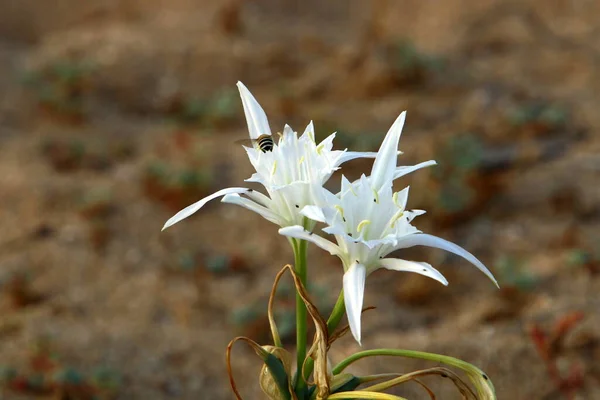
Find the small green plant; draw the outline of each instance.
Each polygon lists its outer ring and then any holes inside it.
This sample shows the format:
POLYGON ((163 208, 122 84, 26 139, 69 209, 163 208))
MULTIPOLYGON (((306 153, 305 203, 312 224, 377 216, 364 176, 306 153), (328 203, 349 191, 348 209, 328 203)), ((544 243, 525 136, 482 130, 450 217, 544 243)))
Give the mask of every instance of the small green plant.
POLYGON ((424 82, 429 76, 442 70, 444 66, 444 62, 441 58, 423 53, 409 40, 400 40, 391 45, 390 52, 390 61, 396 73, 396 79, 400 85, 414 85, 424 82))
POLYGON ((212 186, 212 175, 210 171, 190 165, 186 166, 179 166, 162 161, 155 160, 149 163, 143 176, 142 184, 147 197, 164 205, 170 209, 178 209, 193 202, 197 197, 207 193, 212 186))
POLYGON ((570 250, 567 259, 568 265, 574 268, 583 268, 587 270, 592 275, 600 272, 600 251, 596 251, 596 252, 584 249, 579 248, 570 250))
POLYGON ((84 97, 90 86, 90 78, 95 69, 93 65, 84 60, 61 60, 40 70, 26 72, 22 78, 22 84, 35 94, 39 106, 44 110, 52 113, 57 116, 61 116, 72 122, 82 122, 86 116, 86 111, 84 105, 84 97))
POLYGON ((40 395, 49 396, 53 398, 69 398, 85 400, 102 399, 111 399, 115 397, 121 385, 120 375, 117 371, 101 367, 96 367, 90 375, 83 373, 79 369, 64 365, 57 354, 52 349, 52 341, 48 338, 43 337, 35 341, 29 354, 28 368, 19 369, 9 366, 0 366, 0 385, 6 393, 12 393, 29 398, 40 395))
POLYGON ((509 111, 507 117, 510 122, 515 128, 526 129, 534 134, 544 134, 557 131, 567 125, 569 118, 568 111, 557 105, 545 102, 534 102, 530 103, 526 103, 509 111))
POLYGON ((471 208, 477 199, 476 192, 473 187, 474 180, 478 175, 481 161, 482 145, 480 141, 475 135, 464 134, 452 137, 442 143, 435 155, 440 167, 432 169, 432 175, 438 183, 438 203, 442 212, 449 214, 459 214, 471 208))
POLYGON ((185 125, 216 126, 220 126, 232 121, 235 115, 237 105, 235 92, 228 90, 224 90, 216 93, 211 97, 205 98, 198 96, 184 96, 180 103, 180 105, 173 110, 175 120, 180 124, 185 125))
POLYGON ((43 141, 41 148, 41 154, 55 171, 63 173, 85 170, 100 172, 105 171, 111 167, 115 158, 121 159, 126 158, 126 154, 118 154, 112 153, 111 149, 105 146, 95 144, 93 145, 86 145, 83 140, 77 139, 71 139, 67 140, 59 139, 47 139, 43 141))
POLYGON ((527 291, 531 290, 536 286, 537 282, 536 278, 531 273, 527 271, 526 264, 521 260, 519 260, 512 256, 504 255, 498 258, 495 263, 495 269, 499 276, 499 280, 503 287, 508 287, 515 288, 522 291, 527 291))

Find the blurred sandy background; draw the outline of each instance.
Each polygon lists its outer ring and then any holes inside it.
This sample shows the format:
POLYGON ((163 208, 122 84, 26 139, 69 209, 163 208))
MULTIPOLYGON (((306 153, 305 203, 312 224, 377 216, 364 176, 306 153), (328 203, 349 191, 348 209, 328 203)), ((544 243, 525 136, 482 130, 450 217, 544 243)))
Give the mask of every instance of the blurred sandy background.
MULTIPOLYGON (((267 344, 266 297, 276 270, 293 259, 287 241, 276 234, 276 227, 243 209, 215 202, 188 220, 161 234, 162 223, 178 209, 220 188, 239 185, 253 170, 236 141, 248 135, 235 83, 243 80, 265 108, 274 132, 287 123, 300 132, 312 119, 320 139, 337 130, 336 147, 375 151, 397 114, 409 110, 401 143, 402 165, 434 158, 440 165, 404 178, 397 188, 411 184, 410 207, 429 210, 414 223, 421 229, 458 243, 482 259, 499 278, 500 292, 468 263, 438 251, 411 249, 406 258, 429 261, 450 279, 448 289, 419 276, 381 271, 368 279, 365 304, 378 307, 364 316, 363 348, 395 347, 438 352, 462 358, 483 368, 495 383, 499 399, 600 399, 600 134, 600 27, 600 3, 591 0, 521 1, 464 0, 344 1, 64 0, 52 2, 0 0, 0 376, 3 399, 231 399, 223 355, 230 338, 241 333, 267 344)), ((311 291, 325 314, 341 289, 341 265, 322 251, 311 248, 309 269, 314 279, 311 291)), ((247 399, 261 398, 256 378, 261 364, 241 345, 235 359, 236 379, 247 399)), ((415 369, 429 364, 384 359, 359 363, 352 372, 359 374, 415 369)), ((294 343, 292 290, 289 285, 280 292, 278 320, 290 346, 294 343)), ((359 348, 349 336, 331 349, 334 363, 359 348)), ((459 398, 450 383, 430 380, 440 399, 459 398)), ((368 160, 349 163, 343 171, 352 178, 371 169, 368 160)), ((429 398, 418 386, 409 384, 394 393, 414 399, 429 398)), ((336 174, 328 185, 335 190, 340 178, 336 174)))

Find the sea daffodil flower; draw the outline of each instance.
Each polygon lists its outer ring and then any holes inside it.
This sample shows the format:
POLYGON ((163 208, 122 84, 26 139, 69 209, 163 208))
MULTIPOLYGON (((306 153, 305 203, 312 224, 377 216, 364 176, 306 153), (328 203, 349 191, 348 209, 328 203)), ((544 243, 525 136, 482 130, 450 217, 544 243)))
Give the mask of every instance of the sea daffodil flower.
POLYGON ((497 285, 492 273, 474 256, 459 246, 438 237, 423 233, 411 224, 412 219, 425 212, 420 210, 408 211, 406 207, 409 192, 408 188, 393 194, 392 183, 397 177, 425 166, 430 165, 435 162, 422 163, 412 167, 396 167, 398 145, 406 113, 402 113, 387 133, 374 162, 370 177, 362 176, 358 181, 351 183, 342 175, 341 193, 335 195, 323 188, 319 189, 319 202, 304 208, 301 213, 315 221, 323 222, 327 225, 322 231, 335 236, 336 243, 307 231, 298 225, 279 229, 281 234, 311 242, 341 259, 344 269, 343 284, 346 312, 352 334, 360 345, 361 339, 361 314, 366 276, 378 269, 383 268, 396 271, 414 272, 434 279, 445 285, 449 284, 444 276, 429 264, 425 263, 385 257, 390 253, 397 250, 420 245, 443 249, 463 257, 482 271, 497 285))
MULTIPOLYGON (((257 147, 244 147, 250 160, 257 172, 245 181, 262 183, 268 195, 243 187, 226 188, 204 198, 180 211, 165 223, 163 230, 195 213, 209 201, 224 196, 222 202, 237 204, 257 213, 266 219, 282 227, 302 224, 305 217, 299 212, 305 205, 316 204, 311 195, 327 181, 342 163, 360 157, 375 157, 376 153, 362 152, 349 152, 345 150, 332 150, 335 133, 330 135, 319 144, 315 142, 314 129, 312 121, 300 137, 290 127, 286 125, 281 136, 270 151, 264 151, 257 147)), ((247 122, 250 139, 255 140, 264 135, 272 136, 267 117, 263 109, 251 93, 242 83, 237 82, 247 122)))

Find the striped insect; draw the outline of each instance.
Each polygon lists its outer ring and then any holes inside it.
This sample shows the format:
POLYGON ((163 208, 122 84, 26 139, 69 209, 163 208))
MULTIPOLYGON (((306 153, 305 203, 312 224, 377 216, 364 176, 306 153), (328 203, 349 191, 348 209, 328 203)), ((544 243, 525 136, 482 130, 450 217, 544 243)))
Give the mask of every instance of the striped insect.
POLYGON ((274 147, 274 141, 272 136, 267 134, 264 134, 255 139, 242 139, 235 142, 236 144, 251 145, 257 148, 261 151, 266 153, 272 151, 274 147))

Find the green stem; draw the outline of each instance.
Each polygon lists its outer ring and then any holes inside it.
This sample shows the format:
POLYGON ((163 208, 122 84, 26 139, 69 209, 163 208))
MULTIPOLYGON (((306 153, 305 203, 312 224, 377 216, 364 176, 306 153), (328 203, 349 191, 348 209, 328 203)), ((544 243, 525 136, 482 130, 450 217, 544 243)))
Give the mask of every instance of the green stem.
MULTIPOLYGON (((307 309, 300 295, 296 292, 296 339, 297 361, 297 371, 301 371, 306 355, 307 333, 307 309)), ((295 266, 295 271, 305 288, 307 284, 307 268, 306 264, 307 242, 303 240, 296 240, 294 248, 295 266)), ((307 388, 306 383, 296 371, 295 382, 295 391, 299 399, 303 399, 307 388)))
POLYGON ((462 360, 453 357, 432 353, 408 350, 394 349, 375 349, 359 352, 354 354, 345 359, 333 368, 332 373, 335 375, 340 374, 346 368, 353 363, 365 357, 380 356, 391 356, 422 359, 432 361, 452 366, 460 369, 465 372, 472 384, 475 386, 478 398, 496 400, 495 390, 492 382, 486 374, 482 370, 475 366, 462 360))
POLYGON ((327 321, 328 334, 329 332, 330 336, 335 330, 339 324, 345 312, 345 306, 343 289, 340 293, 331 313, 327 321))

